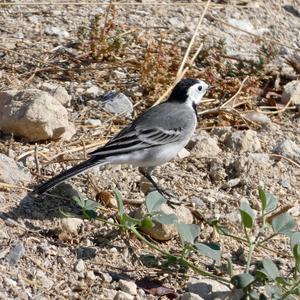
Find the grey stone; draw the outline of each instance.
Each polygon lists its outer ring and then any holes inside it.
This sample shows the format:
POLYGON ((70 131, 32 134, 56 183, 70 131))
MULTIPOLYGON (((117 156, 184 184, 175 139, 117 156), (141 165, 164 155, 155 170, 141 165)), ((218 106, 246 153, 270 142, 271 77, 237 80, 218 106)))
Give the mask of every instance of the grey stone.
POLYGON ((44 31, 47 35, 58 36, 60 38, 67 38, 71 35, 63 28, 54 26, 49 26, 45 27, 44 31))
POLYGON ((226 182, 222 187, 225 188, 232 188, 238 186, 240 184, 241 180, 240 178, 233 178, 235 179, 231 179, 226 182))
POLYGON ((10 158, 3 154, 0 154, 0 181, 5 183, 12 184, 16 184, 21 183, 28 184, 31 180, 31 175, 29 171, 21 166, 21 165, 17 163, 11 158, 10 158))
POLYGON ((282 103, 287 104, 290 100, 292 105, 300 105, 300 81, 298 80, 293 80, 285 85, 284 88, 281 99, 282 103))
POLYGON ((61 138, 66 139, 70 139, 75 132, 75 128, 73 124, 69 123, 68 118, 68 113, 65 107, 55 98, 47 92, 35 89, 28 90, 12 90, 0 92, 0 129, 5 133, 11 134, 12 133, 17 136, 25 137, 30 141, 36 141, 61 138))
POLYGON ((180 296, 180 300, 203 300, 205 299, 196 294, 189 292, 188 292, 184 293, 184 294, 180 296))
POLYGON ((123 291, 131 295, 137 295, 137 286, 133 281, 121 280, 123 279, 119 280, 119 288, 123 291))
POLYGON ((255 131, 251 130, 248 130, 244 131, 236 131, 232 133, 227 134, 226 138, 225 139, 225 145, 231 149, 234 150, 240 151, 241 153, 246 152, 256 152, 261 150, 261 145, 259 140, 255 131))
POLYGON ((298 163, 300 163, 300 147, 292 141, 288 139, 286 139, 277 145, 273 150, 273 152, 283 156, 291 159, 298 163))
MULTIPOLYGON (((231 18, 227 20, 229 24, 238 28, 246 31, 257 35, 261 35, 269 30, 266 28, 255 29, 252 23, 247 19, 239 19, 231 18)), ((243 35, 248 34, 234 28, 230 28, 229 30, 231 33, 237 35, 235 34, 243 35)))
POLYGON ((113 281, 113 280, 112 276, 108 273, 104 272, 101 272, 100 275, 104 282, 109 283, 113 281))
POLYGON ((38 269, 36 272, 36 277, 41 283, 44 288, 49 289, 53 286, 54 282, 46 276, 46 275, 43 271, 38 269))
POLYGON ((168 19, 168 21, 170 24, 171 25, 176 28, 183 29, 187 28, 186 27, 185 23, 180 20, 176 17, 172 17, 168 19))
POLYGON ((87 270, 85 277, 89 280, 94 281, 96 278, 95 274, 93 270, 89 270, 88 272, 87 270))
POLYGON ((133 105, 129 98, 125 95, 123 93, 115 92, 110 92, 105 94, 103 98, 104 110, 113 114, 124 114, 128 117, 133 111, 133 105))
POLYGON ((133 300, 134 298, 134 296, 122 291, 118 291, 114 297, 113 299, 116 300, 133 300))
POLYGON ((77 273, 81 273, 84 272, 85 268, 85 264, 83 260, 81 259, 80 259, 76 262, 75 266, 75 270, 77 273))
POLYGON ((11 249, 7 257, 8 261, 10 266, 15 266, 25 253, 25 249, 23 243, 20 241, 18 241, 15 246, 11 249))
POLYGON ((61 221, 61 225, 62 229, 69 233, 76 234, 78 233, 78 229, 83 225, 83 220, 79 218, 62 218, 61 221))

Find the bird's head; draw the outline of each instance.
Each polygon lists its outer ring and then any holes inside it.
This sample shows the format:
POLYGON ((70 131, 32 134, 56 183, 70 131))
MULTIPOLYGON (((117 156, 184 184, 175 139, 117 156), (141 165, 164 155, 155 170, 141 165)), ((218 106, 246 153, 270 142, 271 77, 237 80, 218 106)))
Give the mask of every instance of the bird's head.
POLYGON ((211 87, 203 81, 196 79, 182 79, 182 80, 178 82, 172 91, 171 95, 167 101, 170 102, 186 103, 188 105, 194 108, 195 106, 199 104, 204 95, 211 87))

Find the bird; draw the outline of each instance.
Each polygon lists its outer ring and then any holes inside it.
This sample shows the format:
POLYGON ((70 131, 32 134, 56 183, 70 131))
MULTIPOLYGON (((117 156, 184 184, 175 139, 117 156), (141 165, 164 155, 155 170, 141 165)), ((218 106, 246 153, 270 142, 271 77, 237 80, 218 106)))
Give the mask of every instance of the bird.
POLYGON ((173 159, 181 149, 185 147, 193 135, 197 125, 198 121, 197 107, 205 94, 212 86, 203 81, 195 78, 186 78, 180 80, 174 87, 166 101, 150 108, 140 115, 130 124, 125 127, 104 145, 90 153, 88 159, 70 168, 63 171, 58 175, 36 187, 30 194, 36 197, 46 192, 52 188, 70 178, 96 166, 103 166, 109 164, 126 164, 136 166, 141 174, 148 179, 157 191, 164 197, 169 198, 173 195, 158 184, 152 177, 152 173, 155 168, 173 159))

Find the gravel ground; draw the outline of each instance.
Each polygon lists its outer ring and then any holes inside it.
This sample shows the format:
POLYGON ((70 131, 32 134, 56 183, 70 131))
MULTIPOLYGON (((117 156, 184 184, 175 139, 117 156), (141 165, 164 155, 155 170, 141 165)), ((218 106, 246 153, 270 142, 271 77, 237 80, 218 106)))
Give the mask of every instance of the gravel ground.
MULTIPOLYGON (((0 164, 0 179, 11 186, 0 185, 0 299, 114 299, 157 299, 143 289, 142 280, 158 280, 161 285, 173 289, 175 297, 187 291, 192 271, 175 271, 145 265, 141 257, 153 251, 133 237, 99 221, 62 220, 59 208, 66 211, 78 211, 69 200, 44 196, 36 201, 26 197, 26 190, 14 186, 32 187, 85 157, 89 150, 103 143, 141 112, 152 105, 174 80, 178 68, 206 2, 195 4, 170 1, 158 5, 151 1, 133 2, 129 5, 118 3, 106 14, 107 5, 101 4, 69 2, 68 6, 54 1, 38 5, 20 1, 0 5, 0 91, 39 88, 47 82, 64 88, 71 97, 70 106, 66 105, 70 122, 75 123, 76 133, 70 140, 28 142, 23 138, 4 133, 0 135, 0 152, 12 158, 8 171, 0 164), (98 102, 102 95, 111 91, 122 92, 133 105, 133 113, 118 115, 108 111, 98 102), (91 56, 92 42, 85 36, 95 15, 99 15, 99 26, 107 26, 106 39, 96 45, 96 58, 91 56), (19 172, 23 173, 15 181, 5 180, 4 172, 19 172), (13 169, 14 161, 18 161, 28 172, 13 169), (15 265, 10 259, 14 249, 20 256, 15 265)), ((214 1, 204 18, 193 51, 203 42, 204 46, 215 45, 216 41, 223 40, 227 55, 241 61, 255 59, 262 45, 272 45, 277 51, 268 66, 268 80, 256 77, 256 85, 237 93, 243 78, 235 78, 238 83, 229 94, 222 82, 222 78, 206 68, 200 59, 188 72, 187 76, 200 77, 216 82, 219 90, 208 95, 200 111, 214 108, 236 94, 234 101, 247 101, 246 105, 239 108, 239 115, 263 105, 275 107, 266 123, 256 125, 222 114, 203 114, 186 159, 177 158, 156 170, 160 183, 175 192, 181 202, 192 210, 197 206, 198 216, 193 222, 200 225, 202 240, 212 239, 222 245, 222 263, 226 263, 226 258, 231 257, 237 270, 242 270, 244 253, 240 243, 213 234, 213 229, 202 220, 217 218, 235 234, 241 234, 238 209, 241 200, 247 199, 253 208, 258 208, 257 188, 259 184, 278 197, 279 209, 288 211, 296 220, 299 229, 300 203, 299 191, 300 159, 300 124, 297 103, 286 109, 280 101, 283 85, 289 80, 280 74, 287 74, 294 79, 300 78, 284 60, 291 55, 299 53, 300 41, 300 4, 296 1, 214 1), (266 82, 274 87, 269 94, 259 97, 257 92, 266 82), (288 145, 284 150, 273 150, 286 140, 288 145), (277 74, 282 81, 274 83, 277 74)), ((108 166, 100 170, 96 169, 72 179, 58 193, 67 190, 70 186, 98 201, 109 198, 102 214, 113 221, 116 211, 111 188, 119 188, 129 212, 146 199, 141 187, 142 179, 137 170, 129 166, 108 166)), ((272 257, 277 259, 284 274, 291 272, 292 262, 287 238, 279 237, 268 245, 276 253, 265 250, 254 252, 254 259, 272 257)), ((181 243, 175 236, 171 241, 156 244, 162 248, 176 251, 181 243)), ((206 259, 192 257, 207 268, 211 268, 206 259)))

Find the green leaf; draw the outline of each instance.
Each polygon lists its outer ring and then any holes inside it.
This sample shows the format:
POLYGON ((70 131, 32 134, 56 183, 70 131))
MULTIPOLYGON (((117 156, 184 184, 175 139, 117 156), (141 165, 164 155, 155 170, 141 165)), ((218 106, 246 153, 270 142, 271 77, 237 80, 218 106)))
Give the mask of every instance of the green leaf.
POLYGON ((96 214, 95 210, 85 210, 85 208, 83 212, 86 218, 87 217, 89 219, 95 219, 97 216, 97 212, 96 214))
POLYGON ((200 232, 200 228, 198 225, 194 224, 188 224, 179 223, 175 224, 177 230, 180 236, 182 243, 186 243, 185 242, 189 243, 194 244, 195 239, 199 236, 200 232))
POLYGON ((290 241, 291 247, 295 260, 295 266, 297 271, 300 272, 300 232, 294 232, 291 236, 290 241))
POLYGON ((79 216, 79 215, 67 212, 66 213, 63 209, 59 208, 59 212, 61 213, 63 217, 70 218, 82 218, 82 216, 79 216))
POLYGON ((260 187, 258 188, 259 196, 259 197, 261 201, 262 205, 262 209, 267 213, 268 213, 276 209, 277 207, 277 202, 278 202, 276 198, 270 193, 266 191, 265 191, 260 187))
POLYGON ((155 226, 153 222, 152 221, 152 220, 149 216, 147 217, 142 220, 141 227, 146 229, 150 229, 154 227, 155 226))
POLYGON ((203 255, 208 257, 216 261, 219 261, 221 257, 220 245, 213 243, 203 244, 205 243, 195 243, 195 246, 198 252, 203 255))
POLYGON ((281 233, 285 234, 290 232, 295 226, 296 225, 294 220, 288 213, 284 213, 277 216, 272 219, 272 227, 274 232, 277 233, 281 233))
POLYGON ((91 210, 95 211, 96 209, 97 208, 101 206, 100 203, 97 202, 93 200, 87 199, 88 200, 84 200, 84 205, 83 209, 88 210, 86 211, 91 210))
POLYGON ((240 212, 242 220, 243 226, 247 228, 251 228, 253 227, 253 223, 255 218, 255 213, 250 206, 248 202, 243 201, 240 205, 240 212))
POLYGON ((124 223, 120 223, 126 226, 127 228, 139 226, 140 228, 142 224, 142 221, 138 219, 133 218, 128 215, 124 213, 122 216, 122 222, 124 223))
POLYGON ((85 205, 83 198, 82 200, 82 197, 78 196, 73 196, 71 197, 72 201, 74 201, 80 208, 84 208, 84 204, 85 205))
POLYGON ((269 297, 273 300, 277 299, 279 299, 277 300, 282 299, 283 294, 282 290, 278 286, 268 285, 266 287, 266 292, 269 297))
POLYGON ((242 288, 242 289, 247 287, 255 281, 255 278, 251 275, 248 273, 244 273, 236 275, 231 278, 231 282, 235 287, 239 289, 242 288))
POLYGON ((177 216, 174 214, 167 214, 163 212, 160 212, 153 216, 153 221, 155 221, 161 224, 177 224, 178 222, 177 216))
POLYGON ((125 212, 125 211, 123 202, 122 197, 119 191, 120 190, 114 189, 113 190, 113 191, 115 195, 117 201, 118 209, 118 213, 120 216, 126 213, 125 212))
POLYGON ((268 277, 274 280, 278 277, 282 277, 281 276, 277 267, 273 262, 271 259, 265 259, 261 262, 263 263, 264 271, 267 273, 268 277))
POLYGON ((153 191, 148 194, 146 198, 146 206, 149 213, 155 212, 160 210, 161 205, 167 202, 167 200, 157 191, 153 191))

